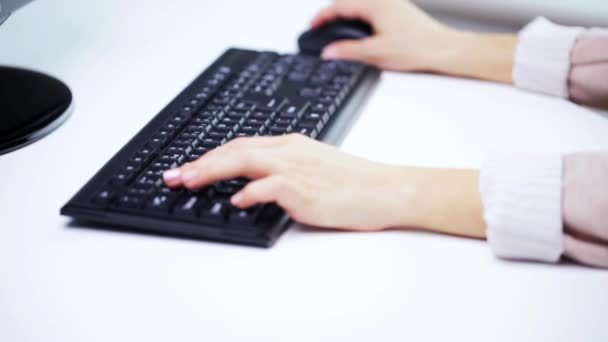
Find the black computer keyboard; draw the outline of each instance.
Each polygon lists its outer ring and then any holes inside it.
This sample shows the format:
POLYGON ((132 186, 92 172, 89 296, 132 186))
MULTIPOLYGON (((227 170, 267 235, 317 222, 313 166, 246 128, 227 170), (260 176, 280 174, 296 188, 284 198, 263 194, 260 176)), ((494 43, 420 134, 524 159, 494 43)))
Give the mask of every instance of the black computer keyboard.
POLYGON ((197 191, 167 188, 162 179, 162 173, 166 170, 197 159, 207 152, 237 137, 298 133, 334 144, 352 123, 359 108, 371 90, 379 74, 378 70, 354 62, 322 61, 317 57, 302 55, 281 55, 277 53, 230 49, 219 58, 153 119, 86 184, 61 210, 61 214, 73 217, 81 221, 103 222, 103 227, 190 237, 259 246, 271 246, 286 228, 291 221, 276 204, 259 205, 245 210, 230 206, 229 197, 242 188, 249 180, 242 178, 222 181, 197 191))

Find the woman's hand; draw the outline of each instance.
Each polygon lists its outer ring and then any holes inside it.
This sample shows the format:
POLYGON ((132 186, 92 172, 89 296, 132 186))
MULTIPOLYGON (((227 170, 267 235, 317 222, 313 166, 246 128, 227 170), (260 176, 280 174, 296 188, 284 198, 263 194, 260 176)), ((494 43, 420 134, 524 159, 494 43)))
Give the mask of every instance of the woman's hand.
POLYGON ((246 177, 253 180, 230 199, 233 205, 243 208, 259 203, 276 202, 295 220, 305 224, 323 227, 363 230, 377 230, 397 225, 395 217, 404 205, 399 199, 400 179, 398 167, 379 164, 348 155, 331 146, 321 143, 298 134, 277 137, 239 138, 209 152, 196 161, 164 174, 164 179, 168 186, 184 186, 193 190, 227 178, 246 177))
POLYGON ((372 25, 374 32, 372 36, 359 40, 346 40, 335 42, 326 47, 322 54, 324 58, 352 60, 374 65, 382 69, 401 71, 427 71, 456 76, 475 78, 512 84, 512 72, 517 38, 516 34, 484 34, 458 31, 441 24, 407 0, 336 0, 333 4, 319 13, 312 21, 313 29, 337 18, 361 19, 372 25))
POLYGON ((403 71, 424 70, 432 69, 450 37, 450 30, 432 18, 408 1, 400 0, 337 0, 330 6, 321 11, 312 21, 312 27, 315 28, 338 18, 347 18, 360 19, 369 23, 374 28, 374 33, 371 37, 360 40, 348 40, 336 42, 326 47, 323 52, 323 58, 353 60, 375 65, 383 69, 403 71))
POLYGON ((165 183, 171 187, 185 186, 190 189, 197 189, 221 180, 239 177, 251 178, 251 182, 231 198, 232 205, 243 208, 259 203, 276 202, 295 220, 301 223, 319 227, 365 231, 379 230, 394 227, 413 227, 466 236, 482 237, 485 233, 481 213, 481 206, 477 189, 477 172, 470 170, 437 169, 402 167, 380 164, 346 154, 333 147, 298 134, 276 137, 260 137, 236 139, 207 153, 195 162, 164 172, 165 183))

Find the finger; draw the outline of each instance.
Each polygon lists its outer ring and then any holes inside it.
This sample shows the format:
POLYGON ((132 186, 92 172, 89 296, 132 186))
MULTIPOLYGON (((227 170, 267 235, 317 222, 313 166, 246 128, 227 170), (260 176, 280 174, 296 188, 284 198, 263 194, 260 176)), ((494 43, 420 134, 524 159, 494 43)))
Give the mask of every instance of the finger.
POLYGON ((165 185, 171 188, 182 186, 181 173, 181 169, 179 168, 175 168, 168 170, 164 171, 162 175, 165 185))
POLYGON ((222 180, 240 177, 246 177, 251 179, 255 179, 269 175, 273 172, 276 161, 269 158, 266 153, 261 153, 255 149, 244 149, 232 150, 224 149, 224 151, 218 150, 217 153, 204 156, 190 165, 183 168, 182 173, 182 181, 185 188, 194 189, 222 180))
POLYGON ((304 197, 302 193, 294 183, 281 175, 273 175, 262 179, 251 182, 231 198, 231 203, 240 208, 246 208, 259 203, 266 203, 275 202, 285 210, 293 217, 294 209, 302 210, 306 208, 303 205, 304 197))
POLYGON ((375 7, 370 5, 370 3, 362 1, 356 2, 351 1, 349 2, 344 2, 338 1, 320 11, 312 20, 311 25, 313 29, 339 18, 354 19, 360 19, 372 23, 373 19, 372 15, 375 7))
POLYGON ((374 64, 375 57, 377 53, 376 42, 375 38, 367 38, 359 40, 342 40, 334 42, 323 49, 322 56, 325 59, 334 59, 355 61, 370 64, 374 64))
POLYGON ((311 26, 314 30, 315 29, 321 26, 325 23, 329 22, 339 17, 338 7, 334 4, 321 10, 312 20, 311 22, 311 26))
POLYGON ((167 171, 163 175, 166 184, 171 187, 184 186, 190 189, 196 189, 221 180, 239 177, 246 177, 254 179, 270 174, 274 168, 276 162, 272 159, 266 157, 266 153, 260 153, 257 148, 239 149, 230 149, 223 146, 217 148, 215 153, 210 152, 192 163, 186 164, 179 168, 167 171))
POLYGON ((233 147, 239 148, 248 147, 267 147, 276 145, 280 143, 280 136, 258 136, 254 137, 241 137, 230 141, 223 146, 232 148, 233 147))
MULTIPOLYGON (((281 143, 280 139, 276 137, 255 137, 251 138, 239 138, 231 141, 224 145, 210 151, 194 162, 186 164, 181 167, 163 172, 163 179, 168 187, 174 188, 179 186, 194 187, 199 187, 204 186, 203 182, 208 182, 204 179, 198 180, 198 176, 195 177, 193 169, 207 169, 207 164, 215 165, 215 163, 226 164, 225 158, 232 158, 232 163, 238 163, 238 154, 245 154, 249 151, 262 148, 275 146, 281 143), (187 185, 184 178, 195 178, 187 185), (202 167, 199 163, 203 163, 202 167), (219 159, 221 161, 215 162, 219 159)), ((242 163, 239 163, 240 167, 247 166, 242 163)), ((238 170, 234 171, 246 173, 246 171, 238 170)), ((211 168, 212 172, 216 168, 211 168)), ((225 166, 230 167, 230 165, 225 166)))

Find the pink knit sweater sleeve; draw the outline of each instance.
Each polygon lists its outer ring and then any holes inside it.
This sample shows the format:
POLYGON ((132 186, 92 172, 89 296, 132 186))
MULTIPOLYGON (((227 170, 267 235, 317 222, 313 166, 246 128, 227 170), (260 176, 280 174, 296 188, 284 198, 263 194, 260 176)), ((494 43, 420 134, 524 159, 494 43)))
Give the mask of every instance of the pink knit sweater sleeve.
POLYGON ((571 63, 568 81, 569 97, 574 101, 579 103, 608 109, 608 29, 604 29, 594 28, 580 34, 571 52, 571 63))
MULTIPOLYGON (((598 266, 608 267, 608 152, 573 153, 564 157, 563 194, 563 217, 565 229, 564 254, 569 257, 580 262, 598 266)), ((584 32, 579 35, 571 53, 571 63, 568 81, 569 97, 576 102, 597 107, 608 108, 608 30, 595 28, 584 32)))
MULTIPOLYGON (((608 152, 587 152, 565 155, 490 155, 481 168, 480 187, 489 244, 496 255, 505 258, 557 262, 564 256, 572 260, 593 266, 608 268, 608 152)), ((556 96, 567 97, 579 104, 608 108, 608 30, 602 29, 585 30, 581 28, 559 26, 539 17, 520 32, 513 73, 515 85, 520 88, 556 96)))

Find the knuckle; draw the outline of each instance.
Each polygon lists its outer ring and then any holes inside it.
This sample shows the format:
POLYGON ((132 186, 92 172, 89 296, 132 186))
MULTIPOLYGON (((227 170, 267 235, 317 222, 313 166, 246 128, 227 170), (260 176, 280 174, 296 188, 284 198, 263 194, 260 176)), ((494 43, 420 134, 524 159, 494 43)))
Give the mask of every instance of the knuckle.
POLYGON ((236 148, 240 148, 246 145, 247 143, 247 138, 243 137, 239 137, 237 138, 232 140, 225 145, 225 147, 236 148))
POLYGON ((283 144, 291 142, 293 133, 288 134, 284 135, 283 135, 277 138, 277 140, 280 140, 283 144))
POLYGON ((261 162, 260 155, 260 153, 256 151, 237 151, 236 154, 237 155, 236 159, 242 169, 247 169, 247 170, 255 168, 257 164, 261 162))
POLYGON ((242 167, 247 168, 251 167, 254 163, 254 159, 252 153, 246 153, 243 151, 235 151, 235 156, 237 161, 242 167))
POLYGON ((295 143, 300 141, 305 137, 301 134, 297 133, 291 133, 286 135, 285 134, 285 138, 288 143, 295 143))
POLYGON ((281 144, 282 140, 281 141, 281 136, 269 136, 267 137, 257 137, 257 139, 259 139, 267 141, 267 146, 276 146, 281 144))
POLYGON ((183 173, 187 172, 191 172, 192 170, 196 170, 197 172, 202 168, 204 163, 205 163, 205 161, 202 157, 197 160, 193 162, 184 164, 181 168, 181 169, 183 173))
POLYGON ((243 198, 245 202, 249 202, 254 196, 254 195, 256 192, 256 187, 255 183, 251 183, 244 187, 240 192, 240 193, 243 198))
POLYGON ((281 175, 278 175, 274 176, 274 186, 276 191, 279 192, 283 192, 288 191, 290 186, 289 182, 286 177, 285 177, 281 175))

